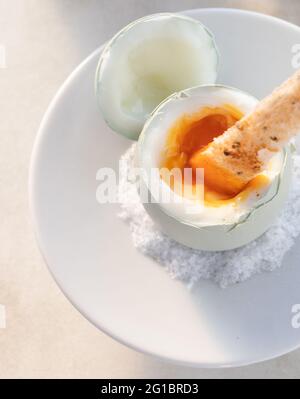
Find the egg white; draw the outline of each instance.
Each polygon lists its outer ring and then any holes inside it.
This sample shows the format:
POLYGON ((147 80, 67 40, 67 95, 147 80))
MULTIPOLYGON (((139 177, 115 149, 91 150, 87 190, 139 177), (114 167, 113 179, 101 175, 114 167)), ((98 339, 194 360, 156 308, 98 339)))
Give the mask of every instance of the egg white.
POLYGON ((105 119, 112 129, 131 139, 137 139, 145 122, 155 107, 172 93, 197 85, 215 83, 217 76, 218 52, 212 35, 199 21, 177 14, 158 14, 146 17, 134 22, 122 30, 108 43, 101 56, 96 75, 96 92, 99 104, 105 119))
MULTIPOLYGON (((145 176, 150 176, 152 170, 159 167, 161 159, 161 154, 166 142, 167 137, 170 127, 184 114, 192 114, 207 106, 217 107, 226 104, 233 105, 245 114, 250 113, 259 102, 253 96, 233 88, 217 85, 195 87, 173 95, 162 103, 147 122, 140 136, 137 155, 139 165, 145 172, 145 176)), ((258 207, 273 197, 276 193, 285 158, 283 151, 273 157, 263 174, 269 178, 270 182, 266 187, 254 191, 247 199, 236 204, 232 203, 216 207, 186 198, 177 198, 168 184, 157 176, 161 190, 172 198, 171 202, 165 203, 161 202, 159 205, 164 212, 182 222, 195 226, 233 225, 245 219, 258 207)))

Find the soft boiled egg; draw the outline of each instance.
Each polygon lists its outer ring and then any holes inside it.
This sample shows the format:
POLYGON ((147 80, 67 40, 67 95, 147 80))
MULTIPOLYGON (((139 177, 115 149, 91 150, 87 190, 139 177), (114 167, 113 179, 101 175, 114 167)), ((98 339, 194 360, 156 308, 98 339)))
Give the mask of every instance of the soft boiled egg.
POLYGON ((198 85, 215 83, 217 75, 218 53, 213 36, 199 21, 177 14, 156 14, 134 22, 119 32, 106 46, 102 53, 96 75, 96 94, 104 119, 113 130, 131 139, 137 139, 147 119, 155 108, 165 99, 172 94, 181 90, 198 85))
POLYGON ((139 166, 144 172, 143 184, 152 196, 152 201, 143 204, 150 215, 170 237, 190 247, 205 250, 229 250, 246 244, 263 234, 275 220, 287 196, 292 163, 289 147, 275 154, 264 171, 253 179, 241 192, 233 194, 225 190, 219 191, 205 180, 205 166, 203 180, 197 181, 192 167, 194 155, 244 116, 253 110, 258 101, 248 94, 233 88, 222 86, 210 85, 191 88, 173 95, 162 103, 147 122, 139 138, 137 157, 139 166), (164 178, 163 170, 179 170, 183 173, 168 180, 164 178), (184 180, 186 168, 193 170, 188 181, 184 180), (163 195, 157 199, 157 186, 163 195), (180 179, 182 184, 175 185, 176 179, 180 179), (190 186, 190 190, 181 190, 186 185, 190 186), (153 174, 154 169, 159 172, 153 174), (164 202, 162 198, 169 198, 164 202), (181 189, 176 191, 175 186, 181 189))

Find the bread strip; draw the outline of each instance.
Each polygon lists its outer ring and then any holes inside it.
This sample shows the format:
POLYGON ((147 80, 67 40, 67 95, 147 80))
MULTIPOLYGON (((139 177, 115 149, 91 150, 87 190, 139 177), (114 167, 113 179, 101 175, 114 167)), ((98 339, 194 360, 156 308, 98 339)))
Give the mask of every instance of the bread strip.
POLYGON ((194 155, 190 162, 192 167, 204 167, 206 176, 210 180, 215 189, 221 188, 229 193, 237 193, 251 180, 258 174, 263 171, 267 163, 275 152, 279 151, 288 141, 300 131, 300 69, 270 95, 260 102, 253 112, 243 118, 223 134, 217 138, 205 149, 194 155), (215 177, 213 170, 217 171, 215 177))

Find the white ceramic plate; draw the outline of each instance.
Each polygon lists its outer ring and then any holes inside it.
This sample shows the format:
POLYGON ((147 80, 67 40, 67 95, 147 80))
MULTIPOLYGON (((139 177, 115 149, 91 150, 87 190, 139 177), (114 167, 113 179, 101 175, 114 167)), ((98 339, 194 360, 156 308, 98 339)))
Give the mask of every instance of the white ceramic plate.
MULTIPOLYGON (((207 367, 238 366, 269 359, 290 351, 300 346, 300 330, 291 328, 292 306, 300 301, 300 245, 295 246, 285 259, 284 266, 276 272, 259 276, 243 284, 224 290, 208 282, 202 282, 191 292, 180 282, 171 280, 162 267, 138 253, 133 247, 128 227, 117 218, 118 205, 99 205, 96 200, 96 172, 101 166, 117 167, 119 158, 129 145, 129 141, 109 131, 98 111, 93 90, 94 74, 101 49, 97 50, 75 70, 57 94, 46 114, 39 131, 33 154, 30 183, 30 197, 34 221, 40 248, 54 277, 63 291, 75 306, 95 325, 119 341, 135 349, 183 364, 207 367)), ((191 16, 200 20, 214 33, 221 53, 221 66, 219 82, 237 87, 261 98, 293 72, 291 62, 293 45, 300 42, 300 28, 271 17, 237 10, 204 9, 186 12, 191 16)))

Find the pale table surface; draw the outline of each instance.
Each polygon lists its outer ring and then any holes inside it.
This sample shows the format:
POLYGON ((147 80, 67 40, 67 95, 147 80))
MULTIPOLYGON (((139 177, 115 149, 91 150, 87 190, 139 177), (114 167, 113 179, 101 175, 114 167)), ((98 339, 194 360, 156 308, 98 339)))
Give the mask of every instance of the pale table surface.
POLYGON ((0 45, 6 48, 6 68, 0 68, 0 273, 0 303, 6 307, 7 319, 6 329, 0 329, 0 378, 80 378, 269 378, 300 378, 300 350, 273 361, 249 367, 229 370, 202 370, 175 366, 135 352, 119 344, 96 329, 77 312, 59 290, 49 273, 37 248, 29 216, 27 186, 30 155, 39 124, 51 99, 64 80, 77 65, 97 47, 130 21, 150 13, 201 7, 231 7, 244 8, 264 12, 300 24, 300 2, 296 0, 242 0, 238 1, 166 0, 0 0, 0 45))

